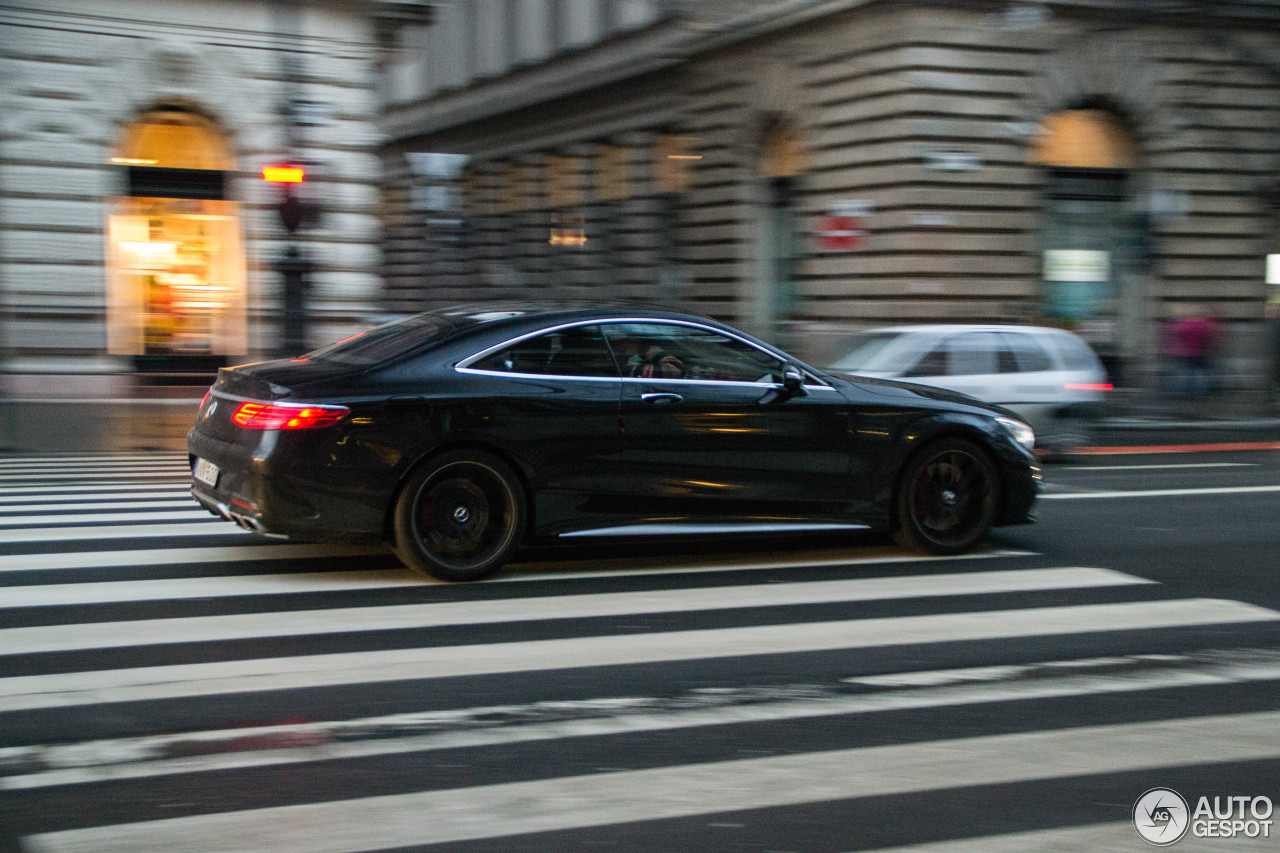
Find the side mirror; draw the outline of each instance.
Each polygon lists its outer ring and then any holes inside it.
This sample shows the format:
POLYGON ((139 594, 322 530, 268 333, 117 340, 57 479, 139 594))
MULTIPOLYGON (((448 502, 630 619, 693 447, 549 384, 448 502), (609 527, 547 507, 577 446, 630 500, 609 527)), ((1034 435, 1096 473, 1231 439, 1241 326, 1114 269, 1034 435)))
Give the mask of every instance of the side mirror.
POLYGON ((804 394, 804 376, 801 370, 793 366, 789 366, 785 368, 783 378, 783 388, 787 396, 796 396, 804 394))

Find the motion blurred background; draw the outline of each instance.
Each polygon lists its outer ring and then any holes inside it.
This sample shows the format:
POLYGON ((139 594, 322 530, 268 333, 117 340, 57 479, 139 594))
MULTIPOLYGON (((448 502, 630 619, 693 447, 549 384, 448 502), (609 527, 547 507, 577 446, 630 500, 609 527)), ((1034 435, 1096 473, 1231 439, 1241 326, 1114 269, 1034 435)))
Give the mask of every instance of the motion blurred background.
POLYGON ((217 366, 306 351, 390 316, 463 301, 518 298, 631 300, 691 310, 732 322, 823 367, 840 357, 854 331, 900 323, 1012 323, 1064 327, 1085 338, 1105 363, 1117 402, 1173 407, 1167 375, 1176 356, 1163 330, 1191 315, 1212 322, 1213 411, 1275 413, 1280 254, 1280 3, 1267 0, 1123 0, 1076 2, 928 0, 337 0, 3 0, 0 12, 0 388, 9 401, 199 397, 217 366))

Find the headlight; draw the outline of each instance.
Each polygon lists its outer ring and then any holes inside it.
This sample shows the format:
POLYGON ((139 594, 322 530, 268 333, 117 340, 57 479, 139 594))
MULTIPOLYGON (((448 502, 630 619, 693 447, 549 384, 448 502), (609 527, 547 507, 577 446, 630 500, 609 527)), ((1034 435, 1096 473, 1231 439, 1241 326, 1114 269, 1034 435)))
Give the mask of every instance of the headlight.
POLYGON ((1033 450, 1035 443, 1035 435, 1031 426, 1021 421, 1005 417, 996 417, 995 419, 1013 439, 1028 450, 1033 450))

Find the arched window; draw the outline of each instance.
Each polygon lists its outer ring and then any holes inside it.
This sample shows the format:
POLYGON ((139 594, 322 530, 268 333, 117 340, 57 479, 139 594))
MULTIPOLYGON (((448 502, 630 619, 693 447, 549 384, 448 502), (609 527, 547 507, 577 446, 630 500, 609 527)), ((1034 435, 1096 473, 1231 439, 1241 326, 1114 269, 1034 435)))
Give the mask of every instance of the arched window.
POLYGON ((121 193, 110 201, 108 223, 108 349, 113 353, 132 355, 139 370, 169 372, 183 369, 182 362, 202 361, 198 369, 207 370, 227 356, 247 355, 245 312, 245 258, 240 239, 238 205, 228 197, 228 187, 236 166, 225 136, 213 121, 192 110, 168 107, 147 111, 122 130, 110 160, 119 170, 121 193))
POLYGON ((808 170, 808 156, 800 131, 794 124, 780 117, 773 117, 762 127, 759 167, 765 190, 760 237, 761 286, 766 289, 757 295, 762 330, 782 346, 794 346, 797 342, 793 326, 795 318, 802 310, 796 284, 798 258, 800 254, 800 230, 796 200, 798 179, 808 170))
POLYGON ((1030 158, 1031 163, 1056 168, 1115 169, 1134 169, 1139 163, 1138 149, 1131 133, 1113 113, 1099 109, 1072 109, 1049 115, 1041 123, 1041 128, 1033 143, 1030 158))
POLYGON ((167 168, 229 171, 234 169, 234 163, 223 135, 214 123, 197 113, 181 109, 165 108, 147 112, 126 128, 118 141, 113 161, 119 164, 167 168))
POLYGON ((1093 105, 1054 113, 1045 117, 1027 155, 1030 162, 1045 169, 1042 229, 1044 314, 1086 336, 1115 378, 1120 379, 1134 350, 1142 309, 1134 294, 1146 260, 1137 249, 1141 241, 1129 202, 1132 174, 1142 165, 1138 141, 1118 113, 1093 105))

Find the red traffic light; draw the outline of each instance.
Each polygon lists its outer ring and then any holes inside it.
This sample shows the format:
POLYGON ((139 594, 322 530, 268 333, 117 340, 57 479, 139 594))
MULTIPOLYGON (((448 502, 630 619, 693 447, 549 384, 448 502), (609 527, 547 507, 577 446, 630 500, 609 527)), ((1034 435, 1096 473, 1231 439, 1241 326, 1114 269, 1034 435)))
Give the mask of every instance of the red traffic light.
POLYGON ((302 183, 305 176, 304 170, 301 166, 285 164, 268 164, 263 167, 263 179, 269 182, 288 183, 302 183))

